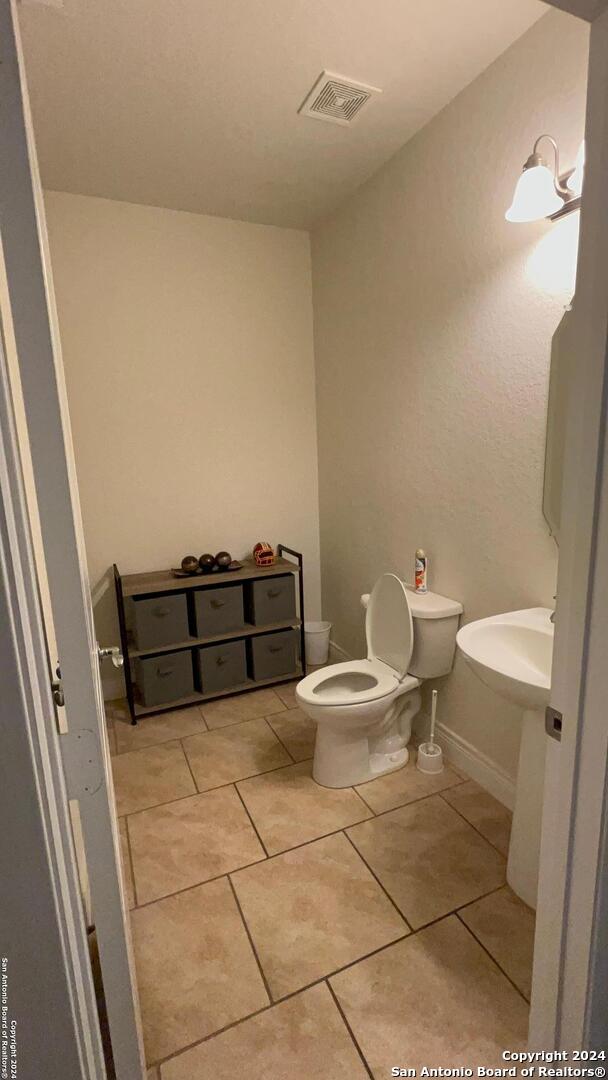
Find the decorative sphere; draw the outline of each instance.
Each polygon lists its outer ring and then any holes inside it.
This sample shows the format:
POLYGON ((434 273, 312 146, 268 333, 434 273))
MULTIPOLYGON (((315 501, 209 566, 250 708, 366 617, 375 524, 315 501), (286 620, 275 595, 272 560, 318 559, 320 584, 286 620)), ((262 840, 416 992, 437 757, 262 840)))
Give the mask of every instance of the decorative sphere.
POLYGON ((197 571, 199 563, 197 558, 191 555, 187 555, 182 559, 181 563, 181 567, 184 572, 191 574, 195 573, 197 571))
POLYGON ((198 561, 200 567, 204 573, 209 573, 212 571, 216 561, 214 556, 210 553, 206 553, 202 555, 198 561))
POLYGON ((215 557, 215 561, 219 566, 224 568, 229 566, 232 561, 232 557, 229 552, 224 551, 220 551, 215 557))

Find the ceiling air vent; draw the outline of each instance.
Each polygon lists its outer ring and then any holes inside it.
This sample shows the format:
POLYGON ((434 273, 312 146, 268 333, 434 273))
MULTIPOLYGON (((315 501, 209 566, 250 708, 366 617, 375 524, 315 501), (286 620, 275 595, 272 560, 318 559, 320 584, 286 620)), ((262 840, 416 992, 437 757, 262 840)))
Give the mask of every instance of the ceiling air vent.
POLYGON ((347 126, 351 123, 374 94, 382 93, 380 89, 360 83, 328 71, 323 71, 298 110, 300 114, 316 119, 347 126))

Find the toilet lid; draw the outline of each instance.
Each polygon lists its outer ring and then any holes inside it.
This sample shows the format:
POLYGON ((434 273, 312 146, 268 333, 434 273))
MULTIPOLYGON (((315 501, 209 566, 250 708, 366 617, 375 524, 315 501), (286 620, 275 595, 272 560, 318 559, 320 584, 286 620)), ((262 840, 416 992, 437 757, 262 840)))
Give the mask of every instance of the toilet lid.
POLYGON ((366 634, 369 659, 377 659, 388 665, 401 676, 405 675, 408 671, 413 649, 413 624, 405 585, 395 574, 384 574, 377 581, 371 594, 367 609, 366 622, 366 634))

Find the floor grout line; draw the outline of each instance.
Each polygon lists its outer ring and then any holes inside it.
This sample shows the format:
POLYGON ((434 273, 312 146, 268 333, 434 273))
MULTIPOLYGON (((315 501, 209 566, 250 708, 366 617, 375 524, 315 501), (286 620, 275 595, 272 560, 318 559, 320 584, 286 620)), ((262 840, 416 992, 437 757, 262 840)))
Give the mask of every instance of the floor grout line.
POLYGON ((409 940, 411 935, 402 935, 402 936, 352 961, 340 968, 325 974, 317 979, 286 994, 276 999, 270 998, 269 1004, 232 1022, 173 1052, 165 1057, 150 1063, 148 1067, 159 1067, 166 1062, 195 1047, 210 1040, 215 1037, 288 1001, 313 988, 325 983, 335 975, 339 974, 402 941, 409 940))
POLYGON ((228 875, 228 881, 239 913, 246 933, 250 943, 269 1001, 272 1005, 274 999, 267 979, 250 930, 239 900, 234 884, 230 875, 228 875))
POLYGON ((461 916, 458 909, 455 914, 461 924, 487 955, 496 967, 512 986, 529 1007, 529 1001, 524 994, 485 945, 461 916))
POLYGON ((411 939, 414 935, 408 932, 399 936, 392 940, 358 957, 336 969, 326 973, 315 980, 287 994, 275 999, 274 1004, 278 1004, 302 992, 329 980, 335 976, 344 972, 390 948, 394 945, 411 939))
MULTIPOLYGON (((298 765, 298 763, 287 746, 283 741, 280 736, 273 727, 271 717, 273 716, 279 716, 283 714, 277 713, 278 714, 271 714, 271 716, 264 717, 264 719, 279 742, 283 747, 293 763, 298 765)), ((288 711, 287 707, 284 711, 287 712, 288 711)))
MULTIPOLYGON (((343 829, 303 843, 296 848, 291 848, 250 862, 196 882, 174 891, 137 904, 133 909, 141 910, 161 901, 217 881, 244 870, 259 866, 266 862, 270 862, 290 852, 313 844, 320 840, 339 835, 346 830, 343 829)), ((416 928, 409 924, 406 917, 393 900, 357 848, 353 845, 357 854, 367 867, 400 915, 408 927, 410 934, 414 934, 459 911, 463 910, 497 892, 505 887, 505 882, 463 904, 444 913, 416 928)), ((353 844, 348 835, 346 838, 353 844)), ((345 826, 350 829, 355 826, 345 826)), ((260 836, 260 843, 264 846, 260 836)))
MULTIPOLYGON (((261 719, 266 719, 270 716, 280 715, 285 711, 287 711, 287 707, 281 701, 282 708, 275 711, 269 714, 263 713, 257 716, 242 720, 233 721, 225 724, 221 724, 215 727, 210 727, 207 720, 203 717, 207 726, 208 732, 219 731, 236 726, 239 724, 248 723, 252 720, 261 719)), ((222 699, 224 702, 230 699, 227 697, 222 699)))
MULTIPOLYGON (((274 852, 268 852, 268 861, 276 859, 291 852, 300 850, 317 842, 331 837, 340 835, 346 828, 351 828, 372 819, 364 818, 346 825, 344 825, 330 832, 319 835, 290 847, 274 852)), ((240 781, 236 785, 238 791, 238 784, 240 781)))
POLYGON ((357 847, 355 843, 344 829, 343 834, 351 846, 353 850, 358 856, 364 864, 396 911, 405 924, 410 934, 413 929, 407 920, 405 916, 378 876, 357 847))
MULTIPOLYGON (((328 833, 325 833, 302 842, 273 853, 267 852, 266 846, 262 840, 252 819, 252 824, 263 848, 267 853, 267 859, 273 859, 290 851, 294 851, 313 843, 319 840, 328 838, 330 836, 336 835, 348 828, 352 828, 358 824, 362 824, 366 821, 370 821, 381 818, 395 811, 435 797, 442 792, 432 792, 432 793, 420 796, 405 803, 391 808, 387 810, 375 812, 368 807, 371 811, 373 817, 360 819, 343 826, 328 833)), ((176 802, 184 801, 186 799, 209 794, 222 790, 228 787, 235 787, 237 793, 243 802, 244 802, 240 791, 238 785, 250 779, 254 779, 258 776, 267 776, 282 769, 294 767, 290 765, 283 765, 264 772, 255 774, 232 781, 204 791, 197 791, 185 796, 180 796, 174 800, 170 800, 134 811, 128 811, 124 814, 118 815, 120 821, 120 818, 132 817, 144 813, 149 810, 154 810, 164 806, 169 806, 176 802)), ((297 762, 293 764, 304 764, 311 759, 305 759, 305 762, 297 762)), ((237 869, 243 869, 246 867, 240 867, 228 873, 236 872, 237 869)), ((346 791, 355 789, 340 789, 346 791)), ((248 864, 249 865, 256 865, 256 863, 248 864)), ((465 817, 463 820, 468 821, 465 817)))
POLYGON ((504 882, 498 886, 465 903, 458 906, 452 913, 457 913, 465 910, 474 904, 489 897, 505 888, 509 886, 507 884, 506 877, 504 882))
POLYGON ((358 1042, 336 994, 327 978, 325 982, 348 1032, 364 1067, 370 1078, 374 1080, 373 1075, 361 1048, 358 1042))
POLYGON ((204 730, 206 731, 210 730, 207 723, 202 710, 202 706, 199 704, 195 706, 199 714, 201 720, 204 725, 204 730))
POLYGON ((246 813, 265 854, 267 859, 270 857, 269 853, 250 812, 238 787, 238 782, 235 782, 234 787, 237 795, 246 813))
POLYGON ((447 788, 439 792, 445 803, 449 806, 481 837, 496 851, 500 854, 502 858, 506 860, 507 856, 486 836, 481 832, 479 828, 465 816, 463 812, 456 807, 445 797, 444 792, 452 789, 447 788))
POLYGON ((153 1068, 160 1069, 163 1065, 185 1053, 209 1041, 246 1022, 269 1011, 274 1006, 271 1001, 269 1004, 225 1025, 221 1028, 206 1035, 176 1050, 162 1058, 157 1059, 153 1062, 147 1064, 147 1068, 153 1068))
MULTIPOLYGON (((428 799, 432 799, 441 794, 441 790, 439 790, 420 795, 403 803, 393 806, 388 809, 379 811, 375 811, 370 807, 371 811, 375 818, 381 818, 398 810, 404 809, 404 808, 424 801, 428 799)), ((448 790, 447 788, 442 790, 448 790)))
MULTIPOLYGON (((149 1068, 158 1067, 185 1052, 259 1015, 325 982, 335 997, 330 981, 335 976, 356 966, 402 942, 412 941, 418 934, 455 915, 476 941, 478 940, 464 921, 459 916, 459 911, 477 901, 471 901, 460 909, 453 909, 426 924, 383 945, 326 974, 319 978, 274 1000, 268 990, 269 1004, 220 1028, 156 1061, 149 1064, 149 1068)), ((228 877, 240 914, 266 986, 266 981, 245 919, 239 904, 230 875, 222 875, 228 877)), ((527 1004, 527 1000, 504 971, 486 947, 482 943, 478 942, 501 972, 514 987, 527 1004)), ((500 886, 476 899, 483 899, 505 886, 500 886)))
MULTIPOLYGON (((236 727, 242 724, 247 724, 257 720, 268 720, 268 716, 263 715, 245 720, 240 720, 233 723, 219 726, 215 728, 209 728, 205 719, 201 715, 201 722, 204 726, 202 730, 183 735, 172 734, 166 738, 160 739, 144 746, 136 747, 121 751, 117 751, 113 756, 123 756, 130 753, 137 753, 144 750, 152 749, 170 742, 180 741, 206 734, 212 734, 236 727)), ((268 714, 271 716, 277 716, 288 710, 285 707, 276 713, 268 714)), ((132 725, 125 722, 125 726, 132 730, 132 725)), ((139 723, 144 723, 147 718, 143 718, 139 723)), ((112 720, 114 724, 124 722, 112 720)))
POLYGON ((186 795, 167 800, 134 810, 129 810, 122 813, 117 813, 118 818, 129 816, 133 816, 154 809, 200 795, 204 795, 221 790, 224 788, 232 786, 247 780, 279 771, 282 769, 292 767, 293 764, 287 763, 259 773, 255 773, 240 777, 236 780, 230 780, 211 788, 207 788, 202 791, 198 789, 186 795))
POLYGON ((182 749, 187 765, 189 771, 197 793, 202 794, 199 789, 190 761, 185 748, 183 744, 183 739, 179 739, 182 749))
POLYGON ((213 876, 186 886, 173 892, 164 894, 155 898, 141 902, 132 910, 142 910, 154 904, 183 894, 206 885, 219 881, 233 873, 248 869, 267 861, 263 856, 259 859, 239 866, 234 866, 231 870, 222 872, 213 876))
POLYGON ((137 908, 137 891, 135 878, 133 854, 131 846, 131 840, 129 830, 128 819, 125 815, 125 830, 127 842, 127 850, 131 874, 131 878, 133 895, 133 909, 137 908))
MULTIPOLYGON (((297 764, 293 756, 278 734, 274 729, 270 720, 270 717, 263 717, 264 721, 278 742, 288 755, 291 764, 297 764)), ((278 713, 270 715, 283 715, 278 713)), ((289 765, 283 767, 289 767, 289 765)), ((284 711, 289 711, 285 709, 284 711)))
MULTIPOLYGON (((185 738, 190 738, 196 735, 207 734, 209 729, 205 726, 202 730, 190 732, 188 735, 182 735, 172 734, 166 738, 162 738, 142 746, 131 747, 125 750, 118 750, 118 737, 116 742, 117 750, 113 757, 121 757, 131 753, 137 753, 145 750, 149 750, 159 746, 165 745, 166 743, 180 741, 185 738)), ((133 731, 131 723, 123 725, 133 731)), ((122 723, 122 721, 114 721, 114 724, 118 723, 122 723)), ((204 719, 200 721, 204 724, 204 719)))
POLYGON ((358 790, 357 792, 353 786, 353 789, 370 812, 374 817, 378 816, 377 813, 365 799, 363 795, 362 796, 358 790))
POLYGON ((475 903, 488 897, 504 888, 505 882, 501 884, 469 901, 465 904, 452 908, 448 911, 438 915, 417 927, 412 929, 412 933, 416 934, 433 926, 447 918, 457 914, 461 910, 475 903))

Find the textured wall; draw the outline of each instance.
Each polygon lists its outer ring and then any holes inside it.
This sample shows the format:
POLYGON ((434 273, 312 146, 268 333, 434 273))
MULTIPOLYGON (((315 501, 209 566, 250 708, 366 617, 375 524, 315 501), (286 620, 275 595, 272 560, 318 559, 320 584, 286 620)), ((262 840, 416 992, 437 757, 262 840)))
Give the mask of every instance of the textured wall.
MULTIPOLYGON (((313 234, 313 285, 317 379, 323 611, 334 622, 333 639, 352 655, 364 654, 364 627, 358 599, 381 571, 394 570, 411 580, 414 549, 423 545, 430 557, 430 588, 463 601, 466 620, 537 604, 551 605, 556 581, 556 550, 541 516, 543 455, 551 336, 571 295, 576 255, 578 214, 555 224, 508 225, 503 218, 517 177, 537 135, 547 130, 560 140, 565 164, 572 163, 583 134, 588 28, 565 14, 550 12, 505 53, 313 234)), ((483 687, 459 659, 440 696, 441 721, 507 773, 514 775, 519 741, 519 713, 483 687)))
POLYGON ((305 553, 307 600, 311 618, 319 617, 319 580, 317 466, 309 236, 305 233, 68 194, 46 193, 46 204, 90 577, 94 593, 99 640, 106 645, 117 640, 113 594, 104 590, 106 570, 115 561, 123 573, 171 566, 184 554, 227 549, 236 557, 244 556, 261 537, 298 548, 305 553))

